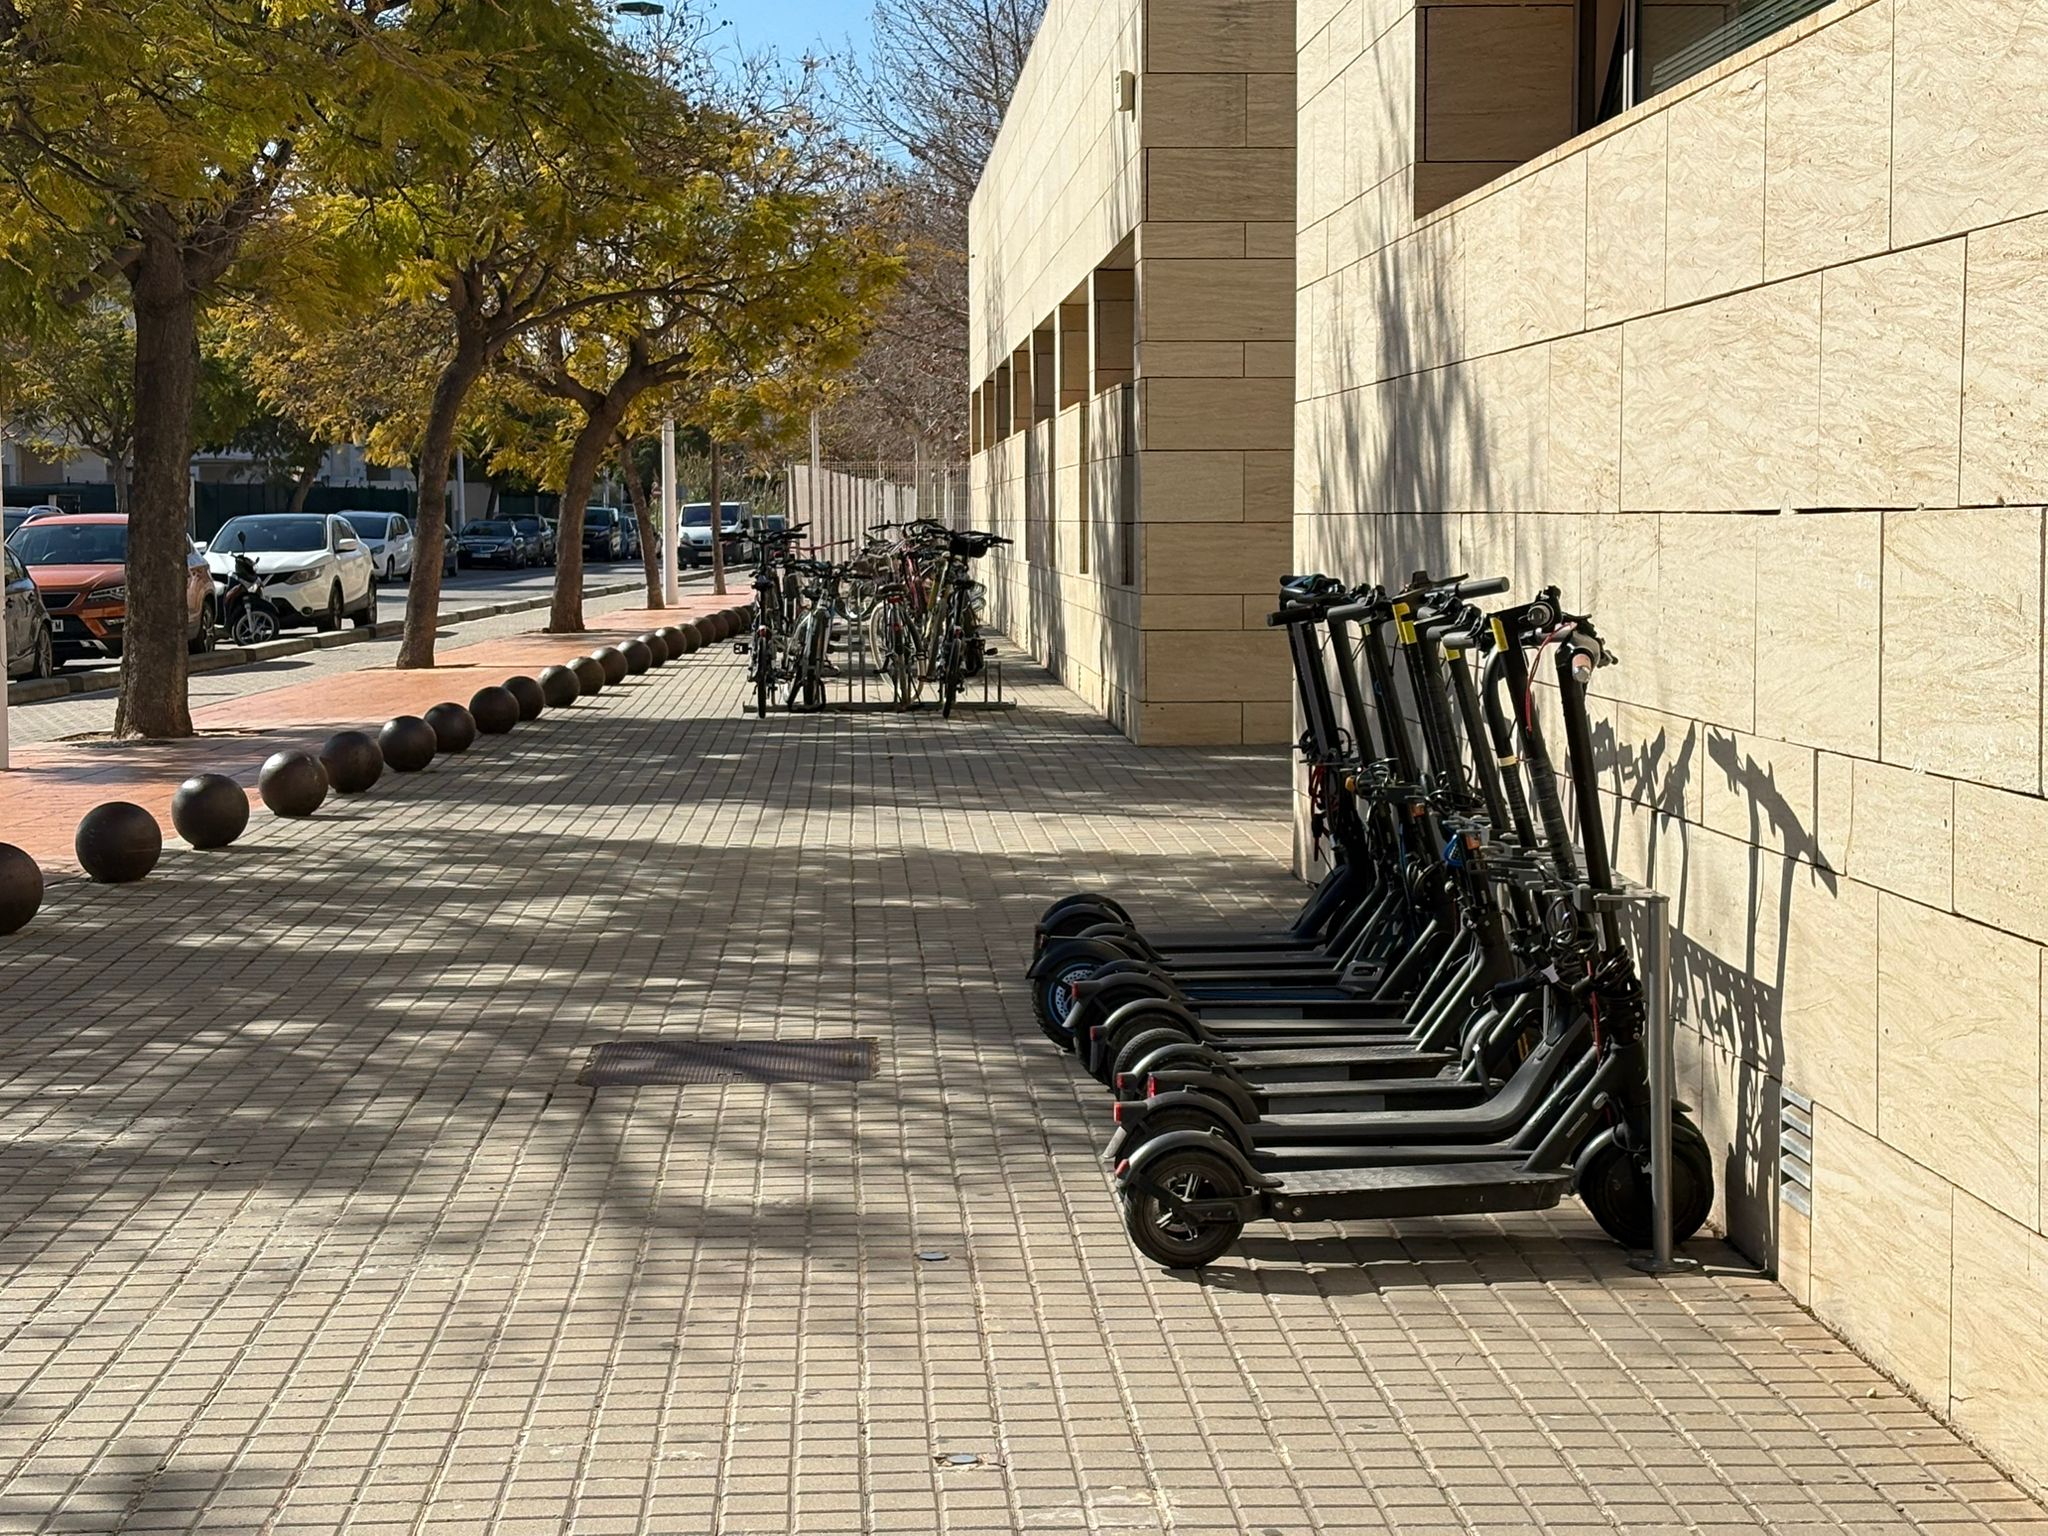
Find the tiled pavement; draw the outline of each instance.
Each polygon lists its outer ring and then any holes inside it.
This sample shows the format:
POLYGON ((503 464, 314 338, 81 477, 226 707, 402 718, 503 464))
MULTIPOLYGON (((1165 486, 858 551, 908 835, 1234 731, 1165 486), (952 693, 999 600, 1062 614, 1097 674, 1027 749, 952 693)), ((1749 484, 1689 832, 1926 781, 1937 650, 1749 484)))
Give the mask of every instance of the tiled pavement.
POLYGON ((1704 1245, 1705 1274, 1661 1282, 1636 1274, 1581 1215, 1262 1231, 1201 1281, 1154 1271, 1127 1248, 1096 1155, 1108 1129, 1099 1094, 1041 1041, 1016 985, 1032 913, 1074 883, 1143 892, 1153 912, 1266 911, 1287 901, 1281 760, 1259 751, 1136 752, 1040 675, 1012 667, 1019 709, 960 717, 742 718, 738 658, 713 652, 302 824, 262 823, 229 855, 177 853, 141 888, 56 884, 43 919, 0 951, 0 1532, 1258 1532, 2048 1532, 2041 1510, 1727 1251, 1704 1245), (584 1090, 574 1080, 593 1042, 662 1030, 764 1038, 874 1036, 881 1074, 862 1086, 584 1090))

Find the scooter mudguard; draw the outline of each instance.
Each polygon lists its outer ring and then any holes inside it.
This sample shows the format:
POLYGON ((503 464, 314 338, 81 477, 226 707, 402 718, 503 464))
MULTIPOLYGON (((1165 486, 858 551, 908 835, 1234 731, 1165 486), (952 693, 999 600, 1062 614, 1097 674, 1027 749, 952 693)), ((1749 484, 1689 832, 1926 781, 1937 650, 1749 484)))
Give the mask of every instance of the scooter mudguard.
POLYGON ((1193 1129, 1223 1135, 1249 1158, 1254 1145, 1250 1132, 1227 1102, 1195 1089, 1181 1089, 1129 1103, 1118 1103, 1115 1107, 1117 1126, 1104 1158, 1114 1166, 1128 1150, 1149 1139, 1176 1130, 1193 1129))
POLYGON ((1068 899, 1073 904, 1049 910, 1039 921, 1034 930, 1033 951, 1034 959, 1049 945, 1060 940, 1077 936, 1088 929, 1102 924, 1126 922, 1113 903, 1105 903, 1094 898, 1078 897, 1068 899))
POLYGON ((1118 1008, 1135 999, 1175 1002, 1181 1001, 1170 984, 1146 975, 1126 974, 1104 978, 1090 977, 1069 984, 1073 1001, 1066 1015, 1066 1023, 1080 1042, 1089 1040, 1095 1030, 1118 1008))
POLYGON ((1036 981, 1064 970, 1074 963, 1085 960, 1097 965, 1131 958, 1127 950, 1106 941, 1068 938, 1049 945, 1034 959, 1027 972, 1027 979, 1036 981))
POLYGON ((1039 921, 1041 926, 1048 925, 1069 909, 1086 907, 1103 911, 1112 919, 1130 922, 1130 914, 1114 898, 1096 892, 1075 892, 1054 901, 1044 910, 1039 921))
POLYGON ((1146 1087, 1147 1097, 1156 1098, 1178 1091, 1189 1090, 1211 1095, 1229 1104, 1241 1123, 1249 1127, 1260 1118, 1255 1099, 1242 1083, 1222 1074, 1197 1070, 1167 1069, 1164 1073, 1150 1075, 1146 1087))
POLYGON ((1239 1216, 1248 1221, 1265 1215, 1271 1192, 1281 1187, 1281 1181, 1254 1168, 1241 1149, 1226 1138, 1211 1131, 1178 1130, 1150 1138, 1116 1165, 1115 1184, 1120 1198, 1126 1189, 1142 1186, 1148 1178, 1147 1169, 1159 1159, 1185 1148, 1197 1148, 1222 1158, 1233 1167, 1247 1193, 1234 1202, 1239 1216))
POLYGON ((1126 1077, 1131 1080, 1133 1089, 1132 1097, 1143 1097, 1146 1082, 1152 1076, 1167 1070, 1197 1072, 1218 1070, 1226 1067, 1227 1061, 1222 1053, 1207 1045, 1190 1042, 1160 1046, 1143 1057, 1126 1077))

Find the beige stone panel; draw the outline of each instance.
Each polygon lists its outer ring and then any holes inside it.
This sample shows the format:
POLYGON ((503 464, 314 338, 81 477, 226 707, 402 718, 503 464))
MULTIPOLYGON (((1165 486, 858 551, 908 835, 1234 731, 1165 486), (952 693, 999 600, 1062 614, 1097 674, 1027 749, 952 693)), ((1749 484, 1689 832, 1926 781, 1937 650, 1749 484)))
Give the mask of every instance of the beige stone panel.
POLYGON ((1276 630, 1251 631, 1237 628, 1207 631, 1148 632, 1145 661, 1148 702, 1172 703, 1222 700, 1271 702, 1284 699, 1291 684, 1288 650, 1283 636, 1276 630))
POLYGON ((2005 1213, 2031 1223, 2037 1217, 2040 1180, 2041 1047, 2040 948, 2022 939, 1891 896, 1884 896, 1879 914, 1879 1131, 1886 1142, 2005 1213))
POLYGON ((1719 81, 1676 104, 1666 113, 1668 140, 1666 267, 1666 302, 1673 307, 1762 282, 1764 243, 1764 163, 1766 95, 1764 71, 1760 64, 1719 81))
POLYGON ((1246 143, 1258 146, 1293 145, 1296 141, 1297 108, 1293 73, 1263 73, 1244 76, 1246 95, 1246 143))
POLYGON ((1767 510, 1818 504, 1817 480, 1821 280, 1815 276, 1736 294, 1708 303, 1631 322, 1623 327, 1622 503, 1633 508, 1712 511, 1767 510))
POLYGON ((1811 1237, 1811 1293, 1814 1310, 1869 1356, 1935 1402, 1946 1400, 1949 1382, 1951 1230, 1951 1186, 1906 1157, 1821 1107, 1814 1115, 1814 1206, 1811 1237))
MULTIPOLYGON (((1244 224, 1245 257, 1256 259, 1275 258, 1286 260, 1296 266, 1298 279, 1306 280, 1308 274, 1300 270, 1302 265, 1298 257, 1298 248, 1312 243, 1306 235, 1299 240, 1292 225, 1284 222, 1256 223, 1244 224)), ((1315 242, 1327 250, 1327 243, 1318 233, 1315 242)))
POLYGON ((1668 513, 1659 519, 1658 610, 1655 629, 1636 636, 1634 664, 1650 674, 1652 691, 1649 701, 1674 713, 1745 732, 1754 730, 1756 646, 1756 518, 1668 513), (1673 636, 1684 636, 1682 645, 1668 643, 1673 636))
POLYGON ((1138 381, 1141 442, 1149 449, 1272 449, 1287 446, 1291 440, 1291 391, 1284 379, 1187 379, 1153 378, 1138 381))
POLYGON ((1962 408, 1962 504, 1974 506, 2048 500, 2048 216, 1971 234, 1968 240, 1966 334, 1962 408))
POLYGON ((1854 260, 1886 249, 1890 231, 1892 16, 1890 3, 1873 4, 1770 56, 1764 63, 1768 84, 1765 204, 1766 277, 1778 278, 1854 260))
POLYGON ((1262 594, 1274 589, 1292 550, 1291 532, 1285 525, 1192 523, 1174 526, 1147 526, 1143 549, 1144 591, 1147 597, 1158 594, 1262 594))
POLYGON ((1417 29, 1411 25, 1393 28, 1368 44, 1362 55, 1343 71, 1345 161, 1342 175, 1343 199, 1348 202, 1416 158, 1417 127, 1416 118, 1417 29))
POLYGON ((1139 270, 1142 341, 1287 340, 1294 334, 1292 262, 1283 260, 1142 260, 1139 270))
POLYGON ((1752 1057, 1727 1051, 1721 1038, 1705 1039, 1683 1030, 1679 1041, 1690 1045, 1691 1078, 1680 1073, 1681 1090, 1691 1092, 1698 1123, 1719 1168, 1710 1223, 1722 1231, 1736 1248, 1749 1255, 1767 1255, 1773 1247, 1777 1213, 1778 1123, 1779 1083, 1752 1057))
POLYGON ((1245 343, 1243 350, 1243 370, 1246 376, 1283 378, 1292 381, 1295 375, 1295 348, 1292 340, 1280 341, 1255 341, 1245 343))
POLYGON ((1140 703, 1131 724, 1131 738, 1142 746, 1199 746, 1234 745, 1243 742, 1243 704, 1228 701, 1211 703, 1140 703))
POLYGON ((1615 734, 1614 756, 1602 766, 1602 782, 1622 799, 1698 824, 1703 821, 1704 776, 1700 765, 1702 728, 1695 722, 1625 702, 1595 698, 1588 701, 1595 722, 1604 722, 1615 734))
POLYGON ((1853 875, 1848 858, 1853 828, 1853 790, 1856 759, 1821 751, 1817 756, 1816 775, 1817 823, 1820 852, 1816 862, 1824 870, 1853 875))
POLYGON ((1781 1200, 1778 1213, 1778 1240, 1774 1267, 1775 1277, 1802 1307, 1811 1307, 1811 1217, 1781 1200))
POLYGON ((1954 857, 1954 783, 1947 778, 1860 759, 1853 764, 1854 816, 1846 864, 1857 880, 1924 904, 1945 909, 1952 905, 1954 857))
POLYGON ((1702 818, 1706 826, 1808 864, 1817 862, 1817 755, 1813 749, 1756 735, 1709 727, 1704 734, 1702 818))
POLYGON ((1447 397, 1442 424, 1447 479, 1446 510, 1495 512, 1538 511, 1547 506, 1545 477, 1549 440, 1549 359, 1547 349, 1536 346, 1485 356, 1444 371, 1442 382, 1447 397))
POLYGON ((1879 648, 1883 525, 1881 513, 1804 514, 1762 520, 1758 532, 1757 729, 1761 734, 1843 753, 1875 757, 1878 749, 1879 648))
POLYGON ((1521 4, 1506 6, 1438 6, 1424 8, 1423 157, 1433 161, 1524 161, 1544 152, 1572 135, 1575 22, 1571 4, 1521 4))
POLYGON ((1242 377, 1245 373, 1245 348, 1242 342, 1143 340, 1137 346, 1138 373, 1147 377, 1242 377))
POLYGON ((1895 3, 1892 243, 1910 245, 2048 209, 2048 134, 2042 127, 2042 82, 2048 78, 2048 9, 2011 0, 1899 0, 1895 3))
POLYGON ((1291 450, 1243 453, 1244 515, 1248 521, 1291 523, 1294 512, 1290 498, 1293 456, 1291 450))
POLYGON ((1582 547, 1583 599, 1567 597, 1568 604, 1586 603, 1600 630, 1618 648, 1619 664, 1597 670, 1589 689, 1594 696, 1640 703, 1652 703, 1652 672, 1646 660, 1662 631, 1658 608, 1660 555, 1658 517, 1654 514, 1622 513, 1590 518, 1582 547))
POLYGON ((1149 262, 1155 258, 1178 258, 1208 260, 1232 260, 1244 256, 1244 224, 1228 222, 1198 222, 1176 223, 1150 221, 1139 227, 1138 236, 1139 259, 1149 262))
POLYGON ((1231 450, 1189 450, 1172 452, 1148 451, 1139 454, 1137 469, 1142 515, 1147 523, 1241 522, 1245 515, 1242 454, 1231 450))
POLYGON ((1239 149, 1157 149, 1145 151, 1146 171, 1145 218, 1188 221, 1276 221, 1294 216, 1294 150, 1284 148, 1262 147, 1239 149))
POLYGON ((1555 585, 1568 595, 1567 604, 1577 603, 1585 589, 1581 568, 1585 520, 1575 515, 1556 514, 1542 515, 1525 514, 1515 519, 1513 561, 1507 572, 1514 583, 1509 600, 1525 600, 1547 585, 1555 585))
POLYGON ((1587 324, 1600 325, 1664 308, 1667 114, 1661 112, 1593 144, 1585 153, 1588 180, 1587 225, 1587 324))
POLYGON ((1141 144, 1147 148, 1166 146, 1205 147, 1241 147, 1247 143, 1247 82, 1243 74, 1154 74, 1147 75, 1142 83, 1139 114, 1141 144))
POLYGON ((1868 1132, 1878 1127, 1878 893, 1866 885, 1808 866, 1794 865, 1784 911, 1785 928, 1779 1020, 1785 1083, 1868 1132))
POLYGON ((2041 944, 2048 941, 2048 803, 2039 798, 1965 782, 1955 784, 1954 908, 1957 912, 2041 944))
POLYGON ((1344 179, 1347 150, 1344 139, 1345 94, 1341 83, 1333 83, 1311 94, 1304 88, 1296 149, 1299 158, 1300 178, 1296 202, 1296 219, 1302 223, 1328 218, 1346 204, 1344 179))
POLYGON ((1500 187, 1459 216, 1466 349, 1470 354, 1496 351, 1582 330, 1586 313, 1586 165, 1584 156, 1573 156, 1500 187))
POLYGON ((1953 1211, 1953 1292, 1952 1379, 1947 1406, 1957 1426, 2001 1463, 2038 1484, 2048 1479, 2048 1318, 2048 1239, 1969 1197, 1958 1196, 1953 1211))
POLYGON ((1243 71, 1254 72, 1291 72, 1295 66, 1295 0, 1146 0, 1146 69, 1153 72, 1243 71))
POLYGON ((1826 499, 1837 504, 1872 507, 1952 504, 1958 493, 1959 438, 1956 399, 1963 361, 1964 301, 1964 242, 1959 239, 1833 269, 1823 273, 1820 479, 1826 499))
POLYGON ((1882 756, 1888 762, 2025 791, 2039 790, 2041 749, 2041 513, 2037 510, 1897 511, 1886 514, 1883 589, 1882 756))
POLYGON ((1681 994, 1689 1020, 1719 1037, 1736 1041, 1752 1057, 1764 1056, 1770 1021, 1760 1001, 1777 982, 1787 885, 1785 860, 1759 855, 1747 842, 1698 827, 1681 828, 1669 822, 1660 830, 1659 886, 1674 897, 1674 918, 1688 948, 1683 959, 1681 994))
POLYGON ((1296 737, 1292 704, 1285 703, 1255 702, 1248 701, 1243 704, 1244 741, 1248 744, 1275 745, 1291 743, 1296 737))
POLYGON ((1622 332, 1618 326, 1559 339, 1548 347, 1548 437, 1545 489, 1546 508, 1557 513, 1613 512, 1618 509, 1621 447, 1622 332))
POLYGON ((1241 610, 1247 599, 1230 596, 1177 596, 1148 593, 1140 609, 1141 627, 1148 631, 1209 631, 1242 629, 1241 610))

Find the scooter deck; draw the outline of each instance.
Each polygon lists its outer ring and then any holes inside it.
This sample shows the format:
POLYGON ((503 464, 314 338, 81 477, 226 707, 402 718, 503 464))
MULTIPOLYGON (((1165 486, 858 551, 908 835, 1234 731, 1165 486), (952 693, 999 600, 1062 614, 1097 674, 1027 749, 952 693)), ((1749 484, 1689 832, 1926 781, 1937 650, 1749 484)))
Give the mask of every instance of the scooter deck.
POLYGON ((1280 1188, 1267 1193, 1268 1213, 1276 1219, 1309 1221, 1396 1218, 1548 1209, 1557 1205, 1571 1187, 1571 1175, 1561 1171, 1532 1172, 1518 1162, 1493 1161, 1472 1163, 1413 1165, 1304 1171, 1287 1176, 1280 1188))

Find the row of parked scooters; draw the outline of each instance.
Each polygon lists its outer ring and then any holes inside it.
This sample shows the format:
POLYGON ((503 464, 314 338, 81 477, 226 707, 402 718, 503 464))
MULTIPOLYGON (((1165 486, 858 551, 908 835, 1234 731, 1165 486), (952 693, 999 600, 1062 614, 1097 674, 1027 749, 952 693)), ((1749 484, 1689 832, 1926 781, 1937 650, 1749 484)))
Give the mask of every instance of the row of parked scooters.
MULTIPOLYGON (((1271 624, 1287 629, 1302 714, 1312 832, 1331 864, 1291 924, 1267 931, 1153 929, 1108 895, 1073 894, 1043 913, 1029 977, 1041 1027, 1113 1092, 1115 1186, 1134 1244, 1167 1267, 1199 1267, 1227 1253, 1249 1220, 1329 1221, 1547 1209, 1575 1192, 1607 1232, 1633 1249, 1653 1246, 1652 1109, 1644 990, 1625 935, 1627 896, 1610 867, 1586 702, 1588 679, 1614 660, 1587 616, 1566 613, 1556 587, 1487 612, 1475 600, 1507 592, 1507 581, 1416 577, 1396 587, 1347 587, 1330 576, 1288 577, 1271 624), (1548 661, 1564 738, 1561 766, 1543 737, 1537 686, 1548 661)), ((1713 1201, 1713 1158, 1683 1104, 1673 1107, 1667 1198, 1672 1241, 1683 1241, 1705 1222, 1713 1201)))

